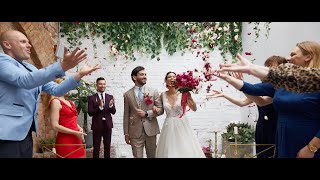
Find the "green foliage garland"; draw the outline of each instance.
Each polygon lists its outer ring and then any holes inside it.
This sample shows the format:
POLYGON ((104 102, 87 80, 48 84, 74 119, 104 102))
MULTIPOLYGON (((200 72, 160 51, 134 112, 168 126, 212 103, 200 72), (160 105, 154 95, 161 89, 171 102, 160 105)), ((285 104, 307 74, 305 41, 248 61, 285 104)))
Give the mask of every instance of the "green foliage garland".
MULTIPOLYGON (((209 52, 217 47, 221 52, 222 57, 226 60, 226 54, 230 52, 233 58, 237 54, 235 53, 242 52, 242 42, 241 38, 242 26, 242 22, 60 22, 60 29, 61 37, 65 37, 70 44, 70 48, 82 45, 83 38, 91 39, 102 37, 104 43, 111 43, 110 52, 114 55, 122 55, 135 61, 134 51, 149 55, 151 59, 157 57, 160 53, 162 47, 164 47, 168 54, 171 55, 178 51, 182 51, 183 53, 188 50, 195 51, 209 52)), ((255 33, 258 38, 259 35, 259 23, 255 23, 255 33)), ((270 29, 268 24, 266 27, 270 29)), ((95 42, 93 45, 96 48, 95 42)))

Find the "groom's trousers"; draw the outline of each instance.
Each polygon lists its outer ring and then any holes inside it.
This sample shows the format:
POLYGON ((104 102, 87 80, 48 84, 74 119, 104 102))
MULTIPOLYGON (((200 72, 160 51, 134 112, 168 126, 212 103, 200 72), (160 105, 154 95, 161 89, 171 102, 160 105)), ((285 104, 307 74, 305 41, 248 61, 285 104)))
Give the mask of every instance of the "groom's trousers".
POLYGON ((140 137, 138 138, 132 138, 131 140, 130 138, 133 155, 136 158, 143 158, 144 150, 143 152, 145 146, 146 149, 147 158, 155 158, 156 148, 156 135, 152 136, 148 136, 145 132, 144 128, 141 130, 143 131, 140 137))

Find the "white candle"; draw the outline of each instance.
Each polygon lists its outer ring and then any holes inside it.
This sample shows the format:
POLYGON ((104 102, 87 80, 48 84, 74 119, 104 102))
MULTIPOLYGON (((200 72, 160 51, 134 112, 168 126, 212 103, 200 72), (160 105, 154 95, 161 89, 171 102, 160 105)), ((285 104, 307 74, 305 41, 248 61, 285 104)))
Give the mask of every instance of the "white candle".
POLYGON ((238 127, 236 125, 234 128, 234 134, 238 134, 238 127))
POLYGON ((224 129, 223 132, 224 133, 226 134, 227 133, 227 129, 224 129))

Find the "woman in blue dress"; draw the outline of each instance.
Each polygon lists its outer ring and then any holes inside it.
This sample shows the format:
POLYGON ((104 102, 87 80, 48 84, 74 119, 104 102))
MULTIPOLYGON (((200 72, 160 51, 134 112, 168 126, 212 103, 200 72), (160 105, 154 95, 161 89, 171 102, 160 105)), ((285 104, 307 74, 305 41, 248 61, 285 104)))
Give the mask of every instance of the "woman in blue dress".
MULTIPOLYGON (((257 158, 271 158, 276 157, 274 145, 275 144, 276 136, 277 114, 272 103, 272 98, 267 96, 252 96, 245 94, 246 98, 236 98, 229 95, 220 91, 212 90, 216 93, 208 96, 214 98, 223 97, 232 103, 241 107, 249 105, 255 103, 257 106, 259 114, 255 130, 255 143, 257 144, 256 149, 257 158)), ((285 58, 280 56, 271 56, 265 61, 264 66, 269 67, 276 67, 287 62, 285 58)), ((231 78, 236 78, 242 80, 243 78, 242 73, 234 73, 230 76, 222 73, 219 77, 227 81, 231 78)))
MULTIPOLYGON (((317 151, 320 146, 320 92, 304 93, 295 93, 281 88, 275 89, 272 84, 268 83, 255 84, 255 85, 238 80, 233 80, 230 84, 247 94, 258 96, 269 96, 273 98, 273 105, 278 113, 277 136, 277 152, 279 158, 313 158, 311 157, 320 158, 320 153, 317 151)), ((293 64, 303 67, 320 68, 320 44, 312 41, 306 41, 304 42, 298 43, 291 53, 288 61, 293 64)), ((234 67, 238 66, 226 65, 221 65, 221 71, 237 71, 244 72, 239 69, 234 67)), ((240 66, 248 66, 250 64, 240 64, 240 66)), ((239 54, 237 58, 242 58, 239 54)))

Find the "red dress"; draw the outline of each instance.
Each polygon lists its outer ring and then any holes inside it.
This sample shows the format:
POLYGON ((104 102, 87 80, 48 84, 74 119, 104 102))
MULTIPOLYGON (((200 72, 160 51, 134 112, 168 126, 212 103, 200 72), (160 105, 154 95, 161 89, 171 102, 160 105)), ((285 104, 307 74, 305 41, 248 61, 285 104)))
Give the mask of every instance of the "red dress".
MULTIPOLYGON (((84 158, 85 156, 85 150, 81 139, 76 136, 72 134, 67 134, 59 132, 57 134, 56 140, 56 144, 55 148, 56 148, 57 157, 70 158, 84 158)), ((77 119, 78 113, 75 106, 73 102, 69 100, 71 107, 70 107, 58 98, 53 98, 59 100, 62 106, 62 107, 59 113, 59 123, 60 125, 73 130, 78 130, 77 119)))

